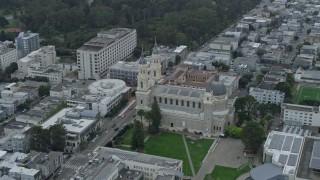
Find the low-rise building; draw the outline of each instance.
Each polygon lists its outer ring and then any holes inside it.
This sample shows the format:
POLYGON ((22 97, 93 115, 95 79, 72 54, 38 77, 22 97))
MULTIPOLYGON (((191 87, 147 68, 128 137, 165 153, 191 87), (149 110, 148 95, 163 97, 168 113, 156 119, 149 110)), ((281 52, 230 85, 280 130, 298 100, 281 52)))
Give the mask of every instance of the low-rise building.
POLYGON ((70 99, 72 96, 72 85, 68 82, 62 82, 50 89, 50 97, 54 97, 64 99, 70 99))
POLYGON ((182 180, 183 176, 182 170, 183 168, 183 163, 181 160, 157 156, 134 152, 126 151, 114 148, 98 147, 94 154, 96 154, 95 159, 90 161, 89 164, 93 164, 93 165, 85 167, 81 174, 76 174, 73 176, 86 177, 87 179, 120 180, 125 180, 132 179, 137 180, 141 179, 156 180, 182 180))
POLYGON ((41 180, 41 174, 39 170, 33 169, 28 169, 23 167, 17 166, 16 166, 9 170, 9 176, 12 178, 16 179, 37 180, 41 180))
POLYGON ((109 78, 114 79, 120 79, 124 81, 130 86, 136 86, 137 84, 137 77, 139 70, 139 60, 135 62, 131 62, 121 61, 117 62, 117 63, 110 67, 109 72, 109 78))
POLYGON ((252 57, 254 58, 248 57, 237 57, 234 61, 233 65, 234 71, 241 73, 244 72, 255 71, 256 67, 256 65, 258 58, 252 57))
POLYGON ((75 97, 67 100, 67 105, 70 107, 74 107, 80 104, 85 105, 91 110, 98 112, 101 116, 102 117, 106 115, 111 109, 118 105, 121 101, 125 99, 129 99, 131 96, 131 88, 127 86, 125 82, 121 80, 115 79, 103 79, 94 82, 90 84, 88 88, 88 92, 82 93, 75 95, 75 97))
POLYGON ((268 104, 275 104, 279 105, 279 104, 283 103, 285 97, 285 93, 282 92, 277 90, 268 90, 257 88, 255 88, 251 87, 249 91, 249 95, 253 96, 259 103, 268 104))
POLYGON ((100 117, 99 112, 95 112, 91 110, 87 110, 85 106, 78 106, 73 108, 64 108, 41 125, 43 128, 47 129, 55 124, 60 123, 65 127, 67 132, 66 139, 66 143, 65 152, 71 153, 79 151, 80 142, 89 139, 89 134, 97 129, 97 127, 100 127, 100 117))
POLYGON ((283 103, 281 106, 281 118, 286 125, 303 126, 309 126, 320 127, 320 116, 319 107, 302 105, 294 104, 283 103))
POLYGON ((41 173, 41 179, 47 179, 53 174, 62 166, 63 160, 63 152, 51 151, 48 153, 32 151, 29 153, 29 157, 31 160, 26 164, 31 168, 39 170, 41 173))
POLYGON ((63 69, 63 68, 58 65, 48 65, 50 66, 45 66, 29 67, 28 70, 28 76, 33 78, 37 77, 41 77, 46 78, 48 79, 50 83, 57 84, 61 83, 63 79, 65 76, 65 72, 63 69))
POLYGON ((296 82, 300 82, 313 83, 320 83, 320 76, 319 71, 309 70, 303 70, 302 68, 298 68, 294 76, 296 82))
POLYGON ((18 57, 17 50, 14 46, 10 45, 11 43, 7 41, 5 42, 1 42, 0 40, 0 68, 3 72, 11 63, 16 62, 18 61, 18 57))

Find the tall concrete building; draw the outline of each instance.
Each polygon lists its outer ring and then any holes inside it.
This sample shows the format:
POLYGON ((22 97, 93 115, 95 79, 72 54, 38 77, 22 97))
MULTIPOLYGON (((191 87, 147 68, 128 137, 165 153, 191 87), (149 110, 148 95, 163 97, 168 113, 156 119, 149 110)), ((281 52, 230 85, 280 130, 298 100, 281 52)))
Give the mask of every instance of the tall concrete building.
POLYGON ((30 31, 26 31, 28 32, 21 32, 16 39, 15 39, 18 52, 18 54, 19 58, 23 57, 32 52, 33 51, 37 50, 40 48, 40 44, 39 35, 38 33, 33 33, 30 31))
POLYGON ((13 62, 17 62, 18 58, 18 56, 16 48, 14 48, 10 47, 10 42, 6 41, 7 42, 1 42, 0 40, 0 69, 4 71, 6 67, 7 67, 13 62))
POLYGON ((82 47, 77 50, 77 62, 79 70, 78 71, 78 79, 99 79, 107 74, 107 69, 119 61, 124 59, 130 56, 137 44, 137 34, 135 29, 121 28, 115 28, 110 30, 106 31, 99 32, 96 37, 92 39, 85 43, 82 47))

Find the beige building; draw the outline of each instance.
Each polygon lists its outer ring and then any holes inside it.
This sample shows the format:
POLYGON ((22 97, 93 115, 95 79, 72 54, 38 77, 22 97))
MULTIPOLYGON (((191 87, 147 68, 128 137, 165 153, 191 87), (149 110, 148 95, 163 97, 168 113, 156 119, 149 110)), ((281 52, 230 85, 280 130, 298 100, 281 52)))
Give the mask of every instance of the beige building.
POLYGON ((119 61, 124 59, 130 56, 137 44, 137 34, 135 29, 121 28, 115 28, 110 30, 106 31, 99 32, 96 37, 92 39, 85 43, 82 47, 77 50, 77 63, 79 68, 78 73, 78 79, 99 79, 107 74, 107 69, 119 61))
POLYGON ((151 68, 150 66, 151 71, 148 72, 148 66, 144 59, 140 59, 139 73, 138 78, 138 85, 136 93, 137 104, 136 109, 144 109, 145 111, 150 110, 150 105, 156 100, 158 103, 161 110, 162 116, 161 124, 163 128, 174 130, 187 130, 191 132, 197 131, 209 136, 213 134, 223 132, 226 125, 233 123, 234 112, 232 99, 229 100, 226 86, 222 83, 212 83, 205 89, 185 87, 173 85, 164 84, 164 80, 161 74, 160 54, 158 52, 157 45, 153 50, 151 68))

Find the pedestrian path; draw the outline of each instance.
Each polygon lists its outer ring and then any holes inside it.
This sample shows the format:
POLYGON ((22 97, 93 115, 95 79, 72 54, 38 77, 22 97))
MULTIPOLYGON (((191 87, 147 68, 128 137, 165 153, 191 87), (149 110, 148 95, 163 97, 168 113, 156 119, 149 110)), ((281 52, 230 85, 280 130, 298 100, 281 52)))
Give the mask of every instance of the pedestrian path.
POLYGON ((193 177, 194 176, 196 175, 193 165, 189 150, 187 144, 186 140, 184 135, 182 135, 183 140, 184 144, 187 154, 189 162, 191 169, 193 177))

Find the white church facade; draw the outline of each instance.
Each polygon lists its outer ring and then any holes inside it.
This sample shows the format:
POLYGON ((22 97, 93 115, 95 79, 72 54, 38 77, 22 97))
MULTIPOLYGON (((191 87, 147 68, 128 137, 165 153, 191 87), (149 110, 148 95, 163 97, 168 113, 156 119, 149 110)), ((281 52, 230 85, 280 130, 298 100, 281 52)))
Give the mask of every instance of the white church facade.
MULTIPOLYGON (((139 62, 138 87, 137 86, 136 97, 137 103, 136 110, 142 109, 146 111, 150 110, 152 103, 156 100, 160 108, 162 116, 161 123, 161 128, 171 130, 195 132, 201 132, 206 136, 210 136, 224 132, 226 125, 233 124, 234 116, 234 106, 233 108, 234 99, 229 99, 225 85, 221 83, 212 83, 208 88, 204 89, 191 88, 165 84, 165 80, 161 73, 161 68, 160 55, 156 44, 153 50, 151 66, 149 66, 143 56, 141 58, 139 62)), ((148 121, 144 121, 146 126, 148 121)))

